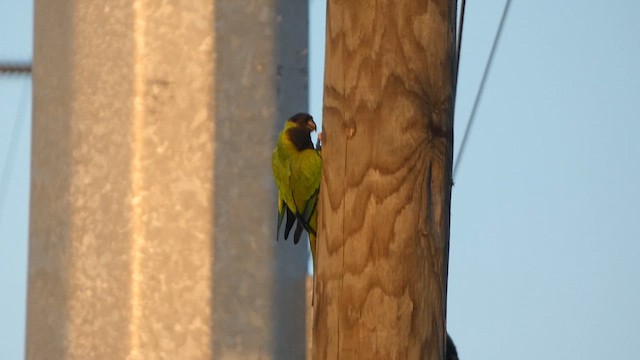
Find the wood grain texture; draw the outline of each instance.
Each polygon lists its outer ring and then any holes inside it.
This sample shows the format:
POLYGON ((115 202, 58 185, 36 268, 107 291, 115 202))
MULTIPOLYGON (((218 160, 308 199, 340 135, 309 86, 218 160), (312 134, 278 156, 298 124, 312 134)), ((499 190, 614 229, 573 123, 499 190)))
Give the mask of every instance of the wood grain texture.
POLYGON ((453 132, 455 0, 329 0, 328 11, 324 98, 323 161, 319 223, 318 267, 313 329, 313 359, 442 359, 444 355, 453 132))

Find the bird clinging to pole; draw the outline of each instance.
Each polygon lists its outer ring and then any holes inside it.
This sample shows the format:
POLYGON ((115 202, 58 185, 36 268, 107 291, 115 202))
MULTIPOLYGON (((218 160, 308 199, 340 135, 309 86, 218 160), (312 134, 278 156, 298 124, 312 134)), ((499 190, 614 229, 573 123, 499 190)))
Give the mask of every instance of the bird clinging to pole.
POLYGON ((294 244, 298 243, 304 230, 308 232, 314 268, 316 264, 317 219, 318 215, 317 207, 322 168, 322 163, 320 151, 314 147, 311 137, 311 132, 316 131, 316 125, 311 115, 304 113, 299 113, 289 118, 285 123, 284 128, 280 133, 272 157, 272 169, 278 192, 278 237, 283 220, 286 216, 284 235, 286 241, 294 224, 296 224, 293 238, 294 244))

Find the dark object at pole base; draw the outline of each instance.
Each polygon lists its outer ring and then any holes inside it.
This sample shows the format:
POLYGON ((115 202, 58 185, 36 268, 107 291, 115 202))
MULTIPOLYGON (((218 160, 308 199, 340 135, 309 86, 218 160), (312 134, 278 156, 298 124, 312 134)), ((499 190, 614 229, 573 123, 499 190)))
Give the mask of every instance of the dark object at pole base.
POLYGON ((456 348, 452 339, 448 333, 447 334, 446 355, 446 359, 449 360, 459 360, 459 359, 456 348))

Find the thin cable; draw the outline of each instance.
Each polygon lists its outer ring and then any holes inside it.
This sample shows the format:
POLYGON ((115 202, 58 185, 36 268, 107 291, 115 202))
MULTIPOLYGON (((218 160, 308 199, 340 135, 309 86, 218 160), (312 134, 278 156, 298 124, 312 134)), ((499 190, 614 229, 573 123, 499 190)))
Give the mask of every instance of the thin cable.
POLYGON ((17 111, 17 114, 14 122, 6 157, 4 163, 3 171, 0 176, 0 222, 1 222, 8 188, 14 167, 14 163, 16 156, 17 146, 21 133, 24 121, 23 117, 27 96, 27 86, 28 80, 23 83, 22 91, 17 111))
POLYGON ((511 0, 507 0, 505 4, 500 22, 494 38, 492 46, 484 71, 473 105, 472 109, 463 137, 461 144, 458 151, 458 156, 454 167, 453 174, 454 180, 456 177, 457 171, 462 161, 464 152, 477 110, 480 103, 488 75, 489 74, 496 50, 499 42, 510 5, 511 0))
POLYGON ((32 71, 32 66, 30 62, 0 62, 0 75, 5 73, 10 74, 30 74, 32 71))
POLYGON ((466 4, 466 0, 462 0, 461 5, 461 10, 460 21, 458 29, 457 44, 457 52, 456 57, 457 55, 456 64, 456 79, 455 77, 456 89, 457 87, 459 69, 461 49, 462 40, 464 24, 465 12, 466 4))

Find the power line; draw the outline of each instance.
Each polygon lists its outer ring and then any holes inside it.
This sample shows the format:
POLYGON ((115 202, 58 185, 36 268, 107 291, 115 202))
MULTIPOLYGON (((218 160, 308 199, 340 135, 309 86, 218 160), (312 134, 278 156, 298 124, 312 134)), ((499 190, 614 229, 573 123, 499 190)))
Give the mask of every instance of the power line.
MULTIPOLYGON (((511 2, 511 0, 507 0, 505 4, 500 22, 494 38, 492 46, 477 93, 474 102, 459 150, 457 160, 454 166, 453 173, 454 180, 456 177, 457 171, 462 161, 464 152, 478 107, 483 94, 487 78, 490 71, 496 50, 500 39, 511 2)), ((461 39, 461 33, 460 35, 460 41, 461 39)))
POLYGON ((17 146, 24 123, 24 110, 26 105, 27 95, 27 81, 25 81, 23 85, 19 104, 14 122, 6 157, 4 163, 4 167, 2 172, 0 175, 0 221, 2 218, 6 198, 6 195, 14 166, 15 157, 16 157, 17 146))
POLYGON ((466 5, 466 0, 462 0, 461 5, 461 10, 460 21, 458 29, 457 46, 457 52, 456 57, 457 55, 456 64, 456 79, 455 77, 456 86, 457 88, 457 84, 459 69, 460 59, 462 39, 464 24, 465 13, 466 5))
POLYGON ((0 62, 0 74, 8 73, 9 74, 30 74, 32 71, 32 66, 30 62, 0 62))

